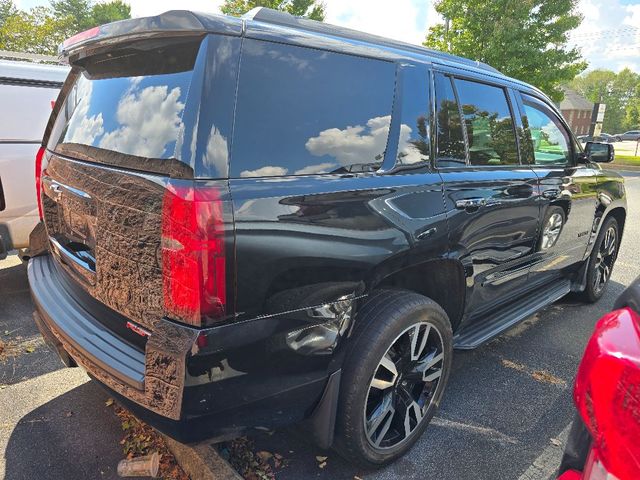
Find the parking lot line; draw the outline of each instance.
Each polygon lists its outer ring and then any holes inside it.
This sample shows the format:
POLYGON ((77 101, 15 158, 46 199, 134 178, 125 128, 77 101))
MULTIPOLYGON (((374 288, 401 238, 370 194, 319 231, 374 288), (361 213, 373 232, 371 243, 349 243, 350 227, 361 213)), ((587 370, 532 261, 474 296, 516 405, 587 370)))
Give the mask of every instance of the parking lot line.
POLYGON ((557 437, 559 445, 549 444, 542 452, 531 465, 517 480, 549 480, 553 478, 559 466, 564 447, 568 438, 571 424, 568 424, 557 437))

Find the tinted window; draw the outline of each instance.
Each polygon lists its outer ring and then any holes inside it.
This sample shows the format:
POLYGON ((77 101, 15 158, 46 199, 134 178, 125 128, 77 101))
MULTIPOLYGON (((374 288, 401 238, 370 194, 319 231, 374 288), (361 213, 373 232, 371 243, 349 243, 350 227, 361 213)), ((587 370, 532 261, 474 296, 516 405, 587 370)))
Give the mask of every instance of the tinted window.
POLYGON ((270 43, 246 39, 243 48, 238 91, 231 171, 232 177, 255 177, 369 171, 379 167, 384 157, 390 124, 395 82, 395 65, 392 63, 300 47, 270 43))
POLYGON ((499 165, 518 164, 519 160, 511 113, 504 89, 471 81, 456 79, 455 84, 464 117, 468 142, 470 165, 499 165))
POLYGON ((523 94, 523 101, 525 113, 524 121, 530 135, 530 141, 532 145, 534 163, 538 165, 555 164, 566 164, 570 162, 570 138, 568 133, 556 115, 547 107, 542 102, 523 94))
POLYGON ((137 157, 160 159, 176 158, 176 145, 183 126, 182 119, 199 42, 174 44, 165 48, 146 49, 141 45, 120 51, 116 50, 103 58, 93 58, 76 75, 76 81, 69 91, 55 124, 50 141, 58 153, 74 155, 91 155, 104 150, 137 157))
POLYGON ((440 167, 454 167, 466 164, 466 155, 464 137, 459 108, 452 85, 451 78, 438 73, 435 77, 436 97, 436 113, 437 117, 436 121, 437 135, 437 165, 440 167))
POLYGON ((428 73, 424 67, 412 66, 404 70, 402 76, 403 87, 402 104, 402 110, 398 151, 397 164, 406 166, 419 164, 430 161, 430 129, 428 73))

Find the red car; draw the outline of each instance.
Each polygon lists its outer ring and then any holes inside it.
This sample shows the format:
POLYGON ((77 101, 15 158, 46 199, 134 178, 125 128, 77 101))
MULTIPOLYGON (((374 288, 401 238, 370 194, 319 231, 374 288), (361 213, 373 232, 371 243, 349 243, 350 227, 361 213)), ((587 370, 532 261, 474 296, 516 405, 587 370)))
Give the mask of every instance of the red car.
POLYGON ((614 310, 600 319, 588 344, 577 374, 574 391, 574 399, 578 412, 573 424, 560 468, 560 480, 640 480, 640 314, 640 277, 618 298, 614 310))

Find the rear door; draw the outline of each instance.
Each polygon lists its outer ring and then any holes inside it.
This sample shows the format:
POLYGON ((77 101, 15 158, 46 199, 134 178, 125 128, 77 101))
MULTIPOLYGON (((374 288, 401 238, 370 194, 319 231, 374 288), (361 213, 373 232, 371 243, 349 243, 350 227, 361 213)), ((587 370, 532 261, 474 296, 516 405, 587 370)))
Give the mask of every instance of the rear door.
POLYGON ((467 308, 475 314, 491 309, 526 288, 527 277, 535 246, 539 215, 535 192, 537 178, 530 166, 521 165, 511 100, 507 90, 502 86, 436 71, 435 78, 436 102, 436 164, 444 182, 444 192, 450 232, 450 243, 452 254, 459 258, 465 268, 468 289, 467 308))
POLYGON ((531 165, 539 179, 539 198, 541 225, 535 261, 531 274, 532 282, 549 280, 561 274, 564 269, 583 260, 595 219, 598 200, 597 177, 600 169, 597 165, 584 161, 578 162, 579 150, 567 126, 553 108, 540 98, 532 95, 521 93, 519 101, 525 133, 523 145, 523 155, 525 162, 531 165))

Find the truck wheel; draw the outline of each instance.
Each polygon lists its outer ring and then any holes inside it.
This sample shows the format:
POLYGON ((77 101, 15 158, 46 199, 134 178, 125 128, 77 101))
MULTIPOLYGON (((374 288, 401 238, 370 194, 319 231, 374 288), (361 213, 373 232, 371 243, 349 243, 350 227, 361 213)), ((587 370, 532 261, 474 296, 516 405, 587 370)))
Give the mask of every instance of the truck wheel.
POLYGON ((354 336, 344 363, 336 429, 336 446, 339 453, 349 461, 368 467, 376 467, 392 462, 409 450, 426 428, 439 405, 450 373, 452 353, 452 330, 448 317, 442 308, 431 299, 412 292, 397 290, 381 290, 373 293, 357 315, 354 336))
POLYGON ((587 278, 586 287, 581 296, 583 301, 589 303, 593 303, 597 301, 601 298, 610 279, 613 267, 617 257, 619 244, 619 231, 618 224, 615 218, 609 217, 604 221, 597 238, 592 251, 587 268, 587 278))

